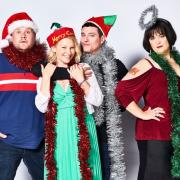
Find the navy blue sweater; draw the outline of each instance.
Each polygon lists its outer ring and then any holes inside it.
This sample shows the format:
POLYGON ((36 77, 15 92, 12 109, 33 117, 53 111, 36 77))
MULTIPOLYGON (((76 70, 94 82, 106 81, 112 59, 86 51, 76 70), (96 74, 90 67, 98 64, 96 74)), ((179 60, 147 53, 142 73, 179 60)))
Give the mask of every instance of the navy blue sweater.
POLYGON ((6 134, 7 138, 3 139, 1 138, 0 140, 4 141, 4 142, 17 147, 24 148, 33 149, 37 148, 40 143, 44 137, 44 114, 38 111, 35 105, 36 85, 37 81, 37 77, 31 73, 18 68, 10 63, 6 57, 2 52, 0 55, 0 132, 6 134))

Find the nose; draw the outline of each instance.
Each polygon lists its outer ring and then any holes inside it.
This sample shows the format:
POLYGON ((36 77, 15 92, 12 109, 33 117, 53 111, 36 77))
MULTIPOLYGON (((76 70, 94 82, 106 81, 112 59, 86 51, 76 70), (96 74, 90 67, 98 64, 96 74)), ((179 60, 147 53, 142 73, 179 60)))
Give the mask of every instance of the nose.
POLYGON ((26 39, 26 33, 24 31, 21 35, 21 39, 22 38, 26 39))
POLYGON ((156 37, 156 42, 158 45, 161 41, 161 38, 160 37, 156 37))
POLYGON ((84 36, 83 39, 84 42, 87 42, 88 41, 88 37, 86 36, 84 36))
POLYGON ((71 49, 67 48, 66 51, 66 52, 69 56, 71 53, 71 49))

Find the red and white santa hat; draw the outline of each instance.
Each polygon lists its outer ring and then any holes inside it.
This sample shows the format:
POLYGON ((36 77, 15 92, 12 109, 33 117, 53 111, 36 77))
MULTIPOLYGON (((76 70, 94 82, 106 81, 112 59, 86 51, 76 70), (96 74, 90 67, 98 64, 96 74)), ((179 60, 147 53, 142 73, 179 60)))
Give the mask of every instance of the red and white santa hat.
POLYGON ((12 14, 14 15, 10 16, 6 22, 6 23, 2 32, 2 40, 0 42, 0 48, 4 48, 9 46, 9 40, 11 39, 11 35, 15 29, 21 27, 25 27, 32 28, 35 33, 39 32, 38 31, 38 29, 36 25, 31 18, 26 12, 19 12, 21 13, 12 14))

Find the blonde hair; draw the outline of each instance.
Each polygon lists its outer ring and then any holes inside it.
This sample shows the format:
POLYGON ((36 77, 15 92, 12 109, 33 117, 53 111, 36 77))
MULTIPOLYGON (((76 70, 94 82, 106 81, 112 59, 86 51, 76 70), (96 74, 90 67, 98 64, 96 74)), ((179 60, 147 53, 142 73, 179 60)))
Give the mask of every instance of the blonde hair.
MULTIPOLYGON (((79 63, 80 62, 81 52, 79 44, 75 36, 71 36, 67 37, 67 38, 72 40, 74 42, 75 46, 75 55, 74 57, 75 63, 79 63)), ((51 47, 47 54, 48 62, 53 63, 55 64, 57 60, 57 58, 56 54, 52 49, 52 47, 51 47)))

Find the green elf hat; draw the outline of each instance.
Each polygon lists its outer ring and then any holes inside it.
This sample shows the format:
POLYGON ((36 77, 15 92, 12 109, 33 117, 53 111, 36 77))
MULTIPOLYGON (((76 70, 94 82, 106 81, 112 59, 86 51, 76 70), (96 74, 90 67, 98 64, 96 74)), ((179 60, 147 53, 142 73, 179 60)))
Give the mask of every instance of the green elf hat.
POLYGON ((98 27, 107 38, 107 36, 111 28, 115 22, 117 17, 116 15, 110 15, 112 16, 107 16, 93 17, 87 20, 84 24, 88 23, 92 23, 98 27))

